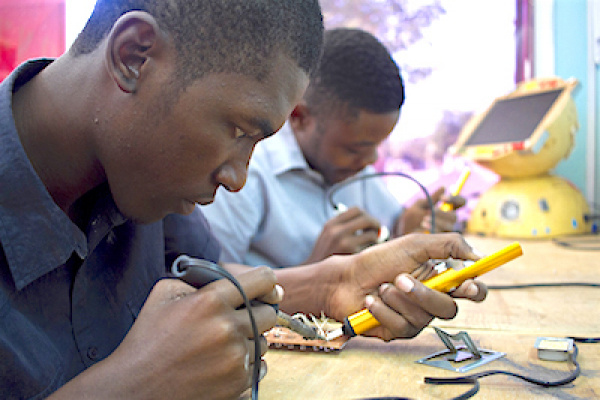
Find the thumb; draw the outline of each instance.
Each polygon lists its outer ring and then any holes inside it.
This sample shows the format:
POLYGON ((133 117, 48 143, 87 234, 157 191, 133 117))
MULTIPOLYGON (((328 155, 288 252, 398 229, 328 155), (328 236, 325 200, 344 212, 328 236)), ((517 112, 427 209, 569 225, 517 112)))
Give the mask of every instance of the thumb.
POLYGON ((434 204, 438 203, 442 198, 445 192, 445 188, 444 187, 440 187, 432 194, 430 196, 433 203, 434 204))

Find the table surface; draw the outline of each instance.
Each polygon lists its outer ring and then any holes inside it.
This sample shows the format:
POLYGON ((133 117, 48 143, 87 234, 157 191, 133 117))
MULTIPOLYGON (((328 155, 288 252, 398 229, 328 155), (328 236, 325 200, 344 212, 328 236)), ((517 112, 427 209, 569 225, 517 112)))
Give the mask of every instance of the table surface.
MULTIPOLYGON (((377 339, 361 337, 351 339, 340 352, 322 352, 281 349, 270 350, 265 356, 269 373, 260 383, 259 396, 262 400, 297 399, 354 400, 392 396, 423 400, 432 399, 450 399, 469 390, 470 385, 451 385, 437 386, 424 383, 424 377, 455 377, 494 369, 505 370, 549 381, 559 380, 567 376, 573 369, 572 363, 539 360, 534 346, 538 337, 600 337, 600 288, 565 286, 558 287, 505 290, 491 289, 486 300, 478 304, 458 299, 459 313, 452 321, 435 320, 431 323, 452 335, 465 330, 479 349, 507 353, 503 357, 465 373, 460 373, 417 363, 416 361, 446 348, 432 328, 428 327, 414 339, 385 342, 377 339)), ((597 260, 598 250, 576 250, 558 245, 551 240, 539 241, 520 240, 524 255, 479 278, 489 286, 537 283, 600 283, 600 264, 597 260)), ((496 375, 480 379, 480 388, 474 399, 600 399, 600 344, 578 344, 577 360, 581 367, 581 374, 573 383, 561 387, 545 388, 508 376, 496 375)), ((490 254, 510 244, 515 240, 467 236, 467 241, 484 254, 490 254)), ((573 237, 567 240, 591 240, 592 247, 600 245, 600 236, 590 237, 573 237)))

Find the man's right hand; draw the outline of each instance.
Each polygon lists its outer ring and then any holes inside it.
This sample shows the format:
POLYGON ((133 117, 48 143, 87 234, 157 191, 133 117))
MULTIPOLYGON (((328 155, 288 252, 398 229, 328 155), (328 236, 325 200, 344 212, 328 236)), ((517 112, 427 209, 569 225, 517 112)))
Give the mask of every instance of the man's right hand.
MULTIPOLYGON (((173 399, 228 399, 237 398, 251 386, 254 357, 254 342, 249 316, 239 292, 230 281, 221 279, 198 290, 177 279, 163 279, 155 285, 132 328, 118 348, 106 359, 86 370, 54 394, 51 399, 74 398, 173 399)), ((270 269, 262 266, 236 276, 248 298, 261 300, 252 309, 259 333, 263 333, 273 327, 276 322, 275 309, 263 302, 276 303, 281 301, 282 291, 276 287, 276 277, 270 269)), ((260 335, 262 356, 267 350, 266 338, 260 335)), ((263 360, 261 372, 267 372, 263 360)))
POLYGON ((310 256, 305 262, 306 264, 320 261, 332 255, 354 254, 373 244, 377 243, 379 231, 381 227, 380 222, 357 207, 353 207, 341 213, 327 222, 317 240, 310 256))

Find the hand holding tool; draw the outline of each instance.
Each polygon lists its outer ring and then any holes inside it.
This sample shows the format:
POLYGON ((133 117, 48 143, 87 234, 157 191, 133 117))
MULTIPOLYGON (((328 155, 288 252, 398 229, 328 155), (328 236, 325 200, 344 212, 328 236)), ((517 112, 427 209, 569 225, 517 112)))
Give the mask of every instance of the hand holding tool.
MULTIPOLYGON (((470 265, 458 270, 449 268, 437 275, 423 282, 424 285, 432 289, 442 292, 448 292, 459 286, 465 280, 474 278, 482 275, 506 263, 523 254, 521 246, 518 242, 514 243, 495 253, 479 260, 470 265)), ((327 339, 331 340, 343 335, 351 336, 355 336, 376 327, 380 325, 379 321, 370 313, 368 309, 364 309, 346 318, 342 327, 327 334, 327 339)))
MULTIPOLYGON (((469 168, 465 168, 461 174, 451 193, 453 197, 454 196, 458 196, 462 189, 471 172, 469 168)), ((440 208, 443 211, 448 212, 454 209, 453 205, 450 203, 444 202, 440 208)))
MULTIPOLYGON (((221 266, 207 260, 193 258, 186 255, 181 255, 173 262, 171 270, 172 274, 192 286, 198 288, 229 275, 221 266)), ((307 339, 317 339, 324 340, 325 338, 317 332, 316 328, 309 326, 298 320, 279 310, 278 305, 269 304, 277 311, 277 323, 292 330, 307 339)))

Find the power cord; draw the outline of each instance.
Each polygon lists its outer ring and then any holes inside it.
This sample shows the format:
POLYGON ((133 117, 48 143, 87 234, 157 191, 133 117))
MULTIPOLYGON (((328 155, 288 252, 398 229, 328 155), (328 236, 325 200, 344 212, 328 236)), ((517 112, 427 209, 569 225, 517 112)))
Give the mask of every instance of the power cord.
MULTIPOLYGON (((559 282, 557 283, 532 283, 528 284, 506 285, 489 285, 486 287, 490 290, 510 290, 532 288, 554 288, 573 287, 577 287, 600 288, 600 283, 586 282, 559 282)), ((600 338, 596 338, 576 337, 572 336, 568 337, 576 342, 583 343, 600 343, 600 338)))
POLYGON ((252 372, 251 399, 258 400, 258 387, 260 378, 261 362, 261 352, 260 333, 258 330, 252 310, 252 305, 241 285, 234 276, 217 264, 207 260, 194 258, 184 255, 180 255, 173 263, 172 268, 172 272, 174 276, 197 288, 201 287, 208 283, 224 277, 231 282, 237 289, 241 295, 250 319, 253 336, 254 346, 254 364, 252 372))
POLYGON ((507 371, 501 370, 490 370, 475 374, 454 378, 441 378, 425 377, 424 382, 430 384, 438 385, 455 384, 472 384, 473 386, 470 390, 457 397, 452 398, 451 400, 462 400, 467 399, 475 395, 478 391, 480 387, 478 380, 485 377, 500 374, 514 377, 539 386, 548 387, 553 387, 562 386, 571 383, 579 376, 581 371, 577 360, 578 350, 576 345, 573 345, 573 351, 570 356, 570 360, 575 368, 570 375, 562 379, 555 381, 549 381, 538 379, 507 371))
POLYGON ((596 288, 600 287, 600 284, 596 283, 582 282, 564 282, 562 283, 534 283, 528 284, 506 285, 487 285, 487 288, 493 290, 508 290, 517 289, 532 288, 567 287, 587 287, 596 288))
MULTIPOLYGON (((429 384, 440 385, 465 385, 469 384, 474 385, 469 390, 461 395, 449 400, 463 400, 471 398, 479 391, 480 387, 479 379, 489 376, 501 374, 514 377, 528 382, 537 385, 545 387, 553 387, 562 386, 572 382, 580 375, 580 367, 577 361, 578 349, 574 343, 570 359, 575 368, 570 375, 562 379, 555 381, 548 381, 525 376, 508 371, 500 370, 490 370, 475 374, 454 378, 445 378, 425 377, 424 382, 429 384)), ((570 282, 566 283, 539 283, 512 285, 489 285, 487 289, 496 290, 508 290, 528 288, 557 287, 565 287, 569 286, 582 287, 599 288, 600 284, 596 283, 580 282, 570 282)), ((600 343, 600 337, 582 337, 571 336, 567 337, 577 343, 595 344, 600 343)), ((410 398, 402 397, 373 397, 369 398, 364 398, 359 400, 411 400, 410 398)))
POLYGON ((590 238, 581 238, 575 237, 570 239, 562 238, 553 238, 552 242, 557 245, 574 250, 593 251, 600 251, 600 237, 590 238), (587 244, 596 244, 592 246, 587 244))
MULTIPOLYGON (((544 387, 554 387, 563 386, 572 382, 580 375, 581 369, 577 361, 578 349, 576 345, 573 345, 573 351, 570 355, 570 360, 575 368, 567 377, 556 381, 551 381, 539 379, 503 370, 490 370, 479 373, 453 378, 445 378, 425 377, 424 382, 428 384, 439 385, 473 385, 470 389, 459 396, 451 398, 450 400, 464 400, 472 397, 477 394, 480 388, 479 379, 494 375, 504 375, 514 377, 523 380, 532 384, 544 387)), ((362 400, 410 400, 412 399, 405 397, 370 397, 359 399, 362 400)), ((578 341, 574 338, 571 339, 578 341)))
POLYGON ((376 172, 352 177, 336 185, 328 194, 328 200, 332 207, 337 210, 338 206, 333 199, 334 194, 344 187, 356 182, 378 177, 389 176, 404 177, 416 183, 424 193, 428 203, 428 206, 431 212, 431 232, 435 232, 435 215, 433 202, 427 189, 417 180, 410 175, 399 172, 376 172))

